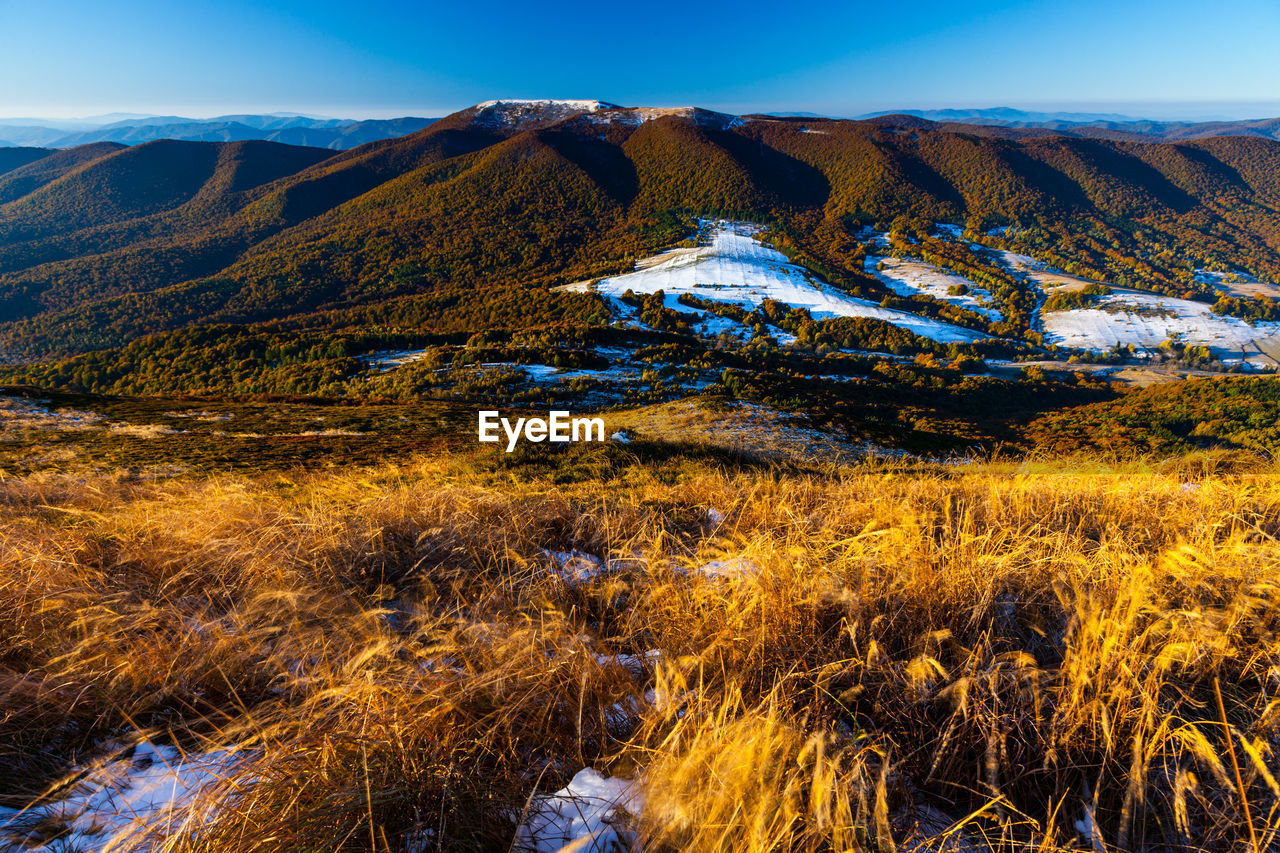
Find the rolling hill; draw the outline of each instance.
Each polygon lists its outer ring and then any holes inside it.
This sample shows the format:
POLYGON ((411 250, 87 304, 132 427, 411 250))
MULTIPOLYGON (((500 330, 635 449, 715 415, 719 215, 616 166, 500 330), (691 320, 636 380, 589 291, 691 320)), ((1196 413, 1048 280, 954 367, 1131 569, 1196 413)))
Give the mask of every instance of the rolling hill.
POLYGON ((689 236, 692 216, 723 216, 767 225, 775 245, 854 297, 894 298, 863 266, 867 232, 891 230, 913 241, 928 236, 935 222, 952 223, 985 245, 1030 253, 1068 272, 1171 296, 1214 299, 1198 269, 1233 269, 1265 279, 1280 276, 1280 142, 1231 136, 1168 144, 1049 135, 1006 139, 977 126, 951 127, 908 116, 846 122, 808 117, 737 117, 696 109, 629 109, 602 102, 493 101, 451 115, 415 133, 337 153, 257 141, 228 143, 161 141, 124 148, 83 147, 48 154, 0 175, 0 353, 14 361, 66 356, 200 324, 284 322, 295 328, 362 327, 375 322, 428 334, 456 328, 485 304, 491 327, 519 327, 522 312, 503 304, 560 303, 546 295, 551 286, 626 272, 635 259, 689 236))

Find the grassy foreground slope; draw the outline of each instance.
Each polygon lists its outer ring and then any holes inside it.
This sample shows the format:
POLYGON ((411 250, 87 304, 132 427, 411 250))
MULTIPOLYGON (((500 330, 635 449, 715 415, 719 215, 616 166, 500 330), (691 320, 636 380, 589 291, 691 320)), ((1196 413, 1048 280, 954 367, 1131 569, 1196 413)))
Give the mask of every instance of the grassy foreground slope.
MULTIPOLYGON (((1221 457, 1186 458, 1161 465, 873 463, 826 473, 720 466, 675 451, 648 462, 615 445, 576 450, 549 468, 545 456, 440 455, 424 461, 322 474, 235 475, 178 482, 34 475, 0 483, 0 807, 24 807, 75 766, 99 758, 105 737, 239 751, 230 777, 202 794, 213 810, 180 814, 164 832, 169 850, 508 850, 535 791, 556 791, 583 767, 638 781, 646 797, 628 821, 650 850, 1274 850, 1280 830, 1280 615, 1277 611, 1280 475, 1262 462, 1223 467, 1221 457)), ((120 840, 124 850, 157 841, 143 829, 120 840)), ((32 832, 47 841, 61 831, 52 818, 32 832)))

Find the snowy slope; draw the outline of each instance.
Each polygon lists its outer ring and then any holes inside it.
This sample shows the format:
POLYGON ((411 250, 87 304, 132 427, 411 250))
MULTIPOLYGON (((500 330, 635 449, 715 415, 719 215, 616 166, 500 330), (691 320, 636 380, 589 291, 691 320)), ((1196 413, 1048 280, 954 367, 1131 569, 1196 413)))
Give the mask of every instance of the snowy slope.
MULTIPOLYGON (((1221 362, 1273 367, 1280 363, 1280 323, 1249 323, 1238 318, 1216 315, 1207 304, 1114 286, 1090 308, 1048 312, 1041 315, 1046 343, 1095 351, 1132 344, 1138 351, 1154 349, 1173 336, 1187 345, 1208 346, 1221 362)), ((925 292, 943 299, 947 287, 964 279, 948 280, 946 271, 917 261, 885 259, 885 269, 874 268, 883 259, 869 256, 866 269, 899 293, 925 292)), ((991 250, 1007 270, 1033 285, 1046 296, 1082 290, 1090 285, 1103 283, 1055 269, 1042 260, 1006 249, 991 250)), ((1252 280, 1248 276, 1197 270, 1197 279, 1243 296, 1280 296, 1280 288, 1252 280)), ((943 240, 960 241, 963 233, 955 226, 937 224, 934 233, 943 240)), ((871 232, 863 235, 876 250, 888 244, 887 235, 871 232)), ((987 232, 994 236, 1005 235, 1007 228, 987 232)))
POLYGON ((985 304, 991 300, 991 294, 980 286, 968 279, 931 264, 919 260, 888 257, 868 256, 865 261, 865 271, 880 280, 895 293, 906 296, 924 294, 980 314, 991 320, 998 321, 1003 319, 1000 311, 985 304), (963 295, 949 293, 951 287, 966 287, 969 292, 963 295))
MULTIPOLYGON (((700 313, 678 303, 678 296, 684 292, 706 299, 742 305, 750 310, 769 298, 793 307, 808 309, 816 319, 855 315, 880 319, 940 342, 969 342, 985 338, 985 334, 905 312, 883 308, 874 302, 843 295, 800 267, 790 263, 785 256, 756 239, 759 228, 747 223, 715 223, 711 244, 693 249, 674 249, 638 263, 634 272, 601 280, 594 287, 600 294, 617 297, 629 290, 643 294, 664 291, 668 308, 688 313, 700 313)), ((581 283, 570 288, 587 291, 589 284, 581 283)))
POLYGON ((617 105, 597 100, 535 99, 494 99, 477 104, 477 108, 482 109, 496 107, 527 109, 563 108, 576 111, 591 112, 604 109, 618 109, 617 105))
POLYGON ((1214 314, 1207 304, 1117 288, 1113 294, 1099 298, 1098 307, 1046 313, 1043 318, 1047 342, 1090 350, 1105 350, 1117 345, 1132 344, 1140 348, 1154 348, 1175 334, 1185 344, 1209 346, 1222 361, 1255 361, 1259 363, 1274 364, 1271 360, 1260 355, 1259 348, 1273 351, 1280 343, 1280 324, 1261 322, 1251 325, 1242 319, 1214 314))
POLYGON ((591 114, 601 111, 619 109, 614 105, 594 100, 503 99, 486 101, 471 108, 472 120, 476 125, 484 127, 518 129, 526 127, 545 126, 586 114, 591 114))

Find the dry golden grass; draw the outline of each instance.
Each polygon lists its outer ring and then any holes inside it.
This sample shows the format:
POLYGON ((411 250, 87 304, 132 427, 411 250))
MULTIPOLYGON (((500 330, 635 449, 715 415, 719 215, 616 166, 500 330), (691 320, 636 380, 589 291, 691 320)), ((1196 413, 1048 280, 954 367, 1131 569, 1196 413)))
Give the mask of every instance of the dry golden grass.
POLYGON ((191 748, 240 748, 236 778, 207 793, 217 818, 121 837, 118 847, 192 851, 388 849, 508 850, 532 793, 558 789, 582 766, 641 780, 647 799, 635 822, 648 850, 1280 850, 1280 472, 1208 458, 1117 467, 1047 460, 940 467, 881 462, 827 477, 691 469, 675 479, 638 464, 603 482, 564 485, 471 471, 448 460, 321 474, 159 483, 33 477, 0 483, 0 806, 57 797, 65 774, 96 755, 101 738, 141 735, 191 748), (599 554, 608 569, 585 581, 568 581, 542 549, 599 554), (696 571, 711 560, 732 569, 718 574, 696 571))

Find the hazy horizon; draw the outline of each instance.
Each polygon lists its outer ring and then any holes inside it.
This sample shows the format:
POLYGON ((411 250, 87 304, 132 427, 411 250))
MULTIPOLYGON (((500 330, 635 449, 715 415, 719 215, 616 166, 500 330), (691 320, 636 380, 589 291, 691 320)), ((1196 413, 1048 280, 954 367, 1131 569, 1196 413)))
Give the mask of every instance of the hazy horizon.
MULTIPOLYGON (((810 109, 805 105, 745 105, 694 103, 624 103, 608 98, 595 99, 630 107, 657 107, 696 106, 736 114, 780 112, 809 112, 834 118, 855 118, 888 111, 978 111, 1004 108, 1034 113, 1113 114, 1127 119, 1159 121, 1237 121, 1280 117, 1280 101, 1250 101, 1141 103, 1129 102, 992 102, 871 104, 838 113, 810 109)), ((439 118, 487 100, 500 99, 546 98, 560 100, 579 99, 580 92, 565 96, 543 95, 497 95, 477 101, 431 107, 298 109, 245 106, 200 112, 180 109, 111 109, 90 113, 49 113, 33 115, 0 115, 0 123, 35 122, 52 122, 68 124, 101 125, 133 119, 173 118, 203 121, 238 115, 264 115, 295 116, 321 120, 380 120, 408 117, 439 118)))

